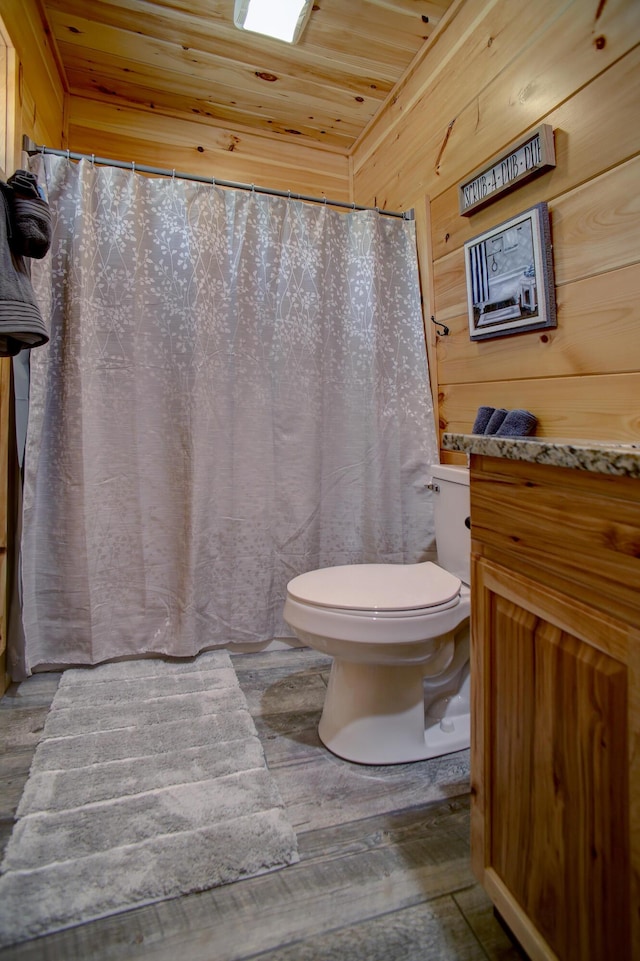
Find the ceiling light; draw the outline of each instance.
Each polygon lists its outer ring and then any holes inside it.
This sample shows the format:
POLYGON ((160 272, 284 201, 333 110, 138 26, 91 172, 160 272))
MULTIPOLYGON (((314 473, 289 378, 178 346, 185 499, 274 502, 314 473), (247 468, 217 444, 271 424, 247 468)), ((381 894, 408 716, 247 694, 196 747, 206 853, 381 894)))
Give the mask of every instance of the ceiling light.
POLYGON ((311 11, 313 0, 235 0, 234 17, 234 23, 238 28, 258 33, 291 43, 297 42, 307 21, 311 11))

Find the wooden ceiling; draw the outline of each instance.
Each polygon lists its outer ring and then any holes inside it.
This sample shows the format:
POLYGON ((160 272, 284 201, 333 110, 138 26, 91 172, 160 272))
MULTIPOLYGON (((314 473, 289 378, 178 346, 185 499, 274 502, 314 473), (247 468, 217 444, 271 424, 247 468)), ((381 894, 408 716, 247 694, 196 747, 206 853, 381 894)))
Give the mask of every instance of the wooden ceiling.
POLYGON ((236 130, 248 130, 348 153, 444 16, 453 0, 317 0, 300 42, 293 46, 237 29, 233 22, 234 0, 40 0, 69 94, 151 111, 172 117, 218 124, 236 130))

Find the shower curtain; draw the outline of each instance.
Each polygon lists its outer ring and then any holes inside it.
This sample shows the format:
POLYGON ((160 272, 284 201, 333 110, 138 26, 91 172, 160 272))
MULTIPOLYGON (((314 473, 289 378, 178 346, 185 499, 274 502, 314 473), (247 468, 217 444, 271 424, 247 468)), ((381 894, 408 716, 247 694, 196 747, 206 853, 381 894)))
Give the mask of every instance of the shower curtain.
POLYGON ((186 657, 208 648, 259 645, 292 634, 281 618, 288 579, 311 568, 362 562, 415 563, 433 549, 432 512, 427 484, 437 450, 422 323, 413 223, 367 211, 342 214, 330 207, 172 178, 150 178, 130 171, 40 154, 31 161, 53 209, 54 237, 49 256, 33 266, 33 285, 51 334, 50 344, 31 353, 30 409, 25 459, 22 558, 24 649, 12 655, 14 673, 149 654, 186 657))

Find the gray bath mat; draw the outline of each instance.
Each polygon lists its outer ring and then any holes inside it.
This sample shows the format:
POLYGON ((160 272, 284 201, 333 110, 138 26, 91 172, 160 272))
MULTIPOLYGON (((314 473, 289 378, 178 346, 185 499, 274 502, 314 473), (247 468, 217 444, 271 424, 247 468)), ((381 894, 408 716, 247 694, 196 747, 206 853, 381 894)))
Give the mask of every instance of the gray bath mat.
POLYGON ((214 651, 189 662, 133 661, 65 671, 56 692, 18 810, 17 818, 0 871, 0 946, 5 946, 137 906, 210 888, 276 869, 298 861, 296 835, 286 816, 279 791, 267 768, 256 730, 227 651, 214 651))

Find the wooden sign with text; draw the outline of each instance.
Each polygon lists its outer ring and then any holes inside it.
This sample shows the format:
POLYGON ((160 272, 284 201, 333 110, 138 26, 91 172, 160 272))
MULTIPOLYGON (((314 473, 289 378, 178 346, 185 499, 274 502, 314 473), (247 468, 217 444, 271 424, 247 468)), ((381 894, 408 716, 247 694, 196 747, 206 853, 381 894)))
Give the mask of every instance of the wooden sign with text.
POLYGON ((543 124, 478 169, 469 177, 459 184, 459 206, 461 215, 468 216, 531 177, 547 169, 555 166, 555 155, 553 129, 550 125, 543 124))

